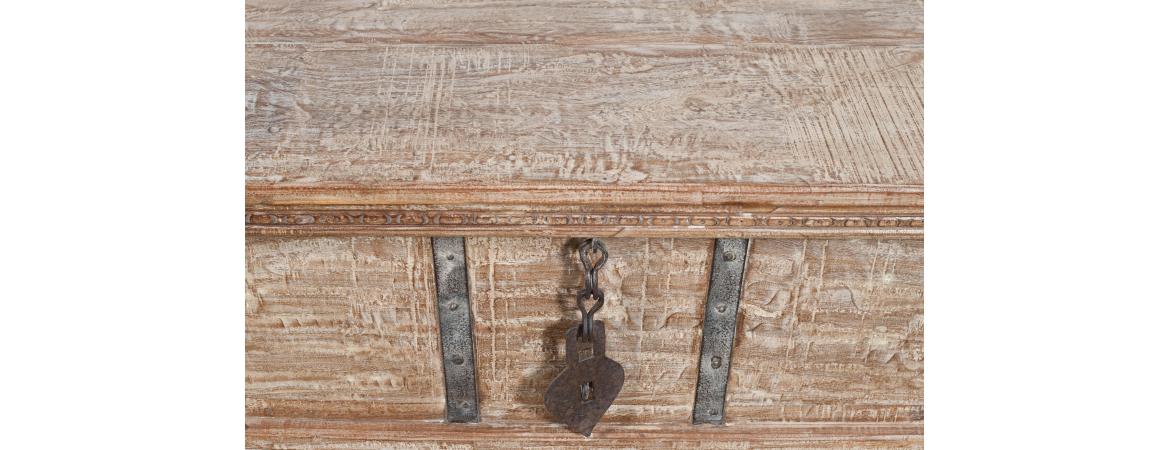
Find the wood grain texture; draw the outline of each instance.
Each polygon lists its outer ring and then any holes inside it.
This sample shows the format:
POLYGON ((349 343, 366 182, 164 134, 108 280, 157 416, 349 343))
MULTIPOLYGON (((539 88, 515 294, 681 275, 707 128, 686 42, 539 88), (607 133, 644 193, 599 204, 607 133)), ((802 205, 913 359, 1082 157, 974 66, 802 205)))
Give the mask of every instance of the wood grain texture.
POLYGON ((246 86, 247 180, 292 185, 343 183, 362 185, 401 182, 507 184, 518 181, 562 181, 622 184, 693 182, 801 185, 920 185, 922 181, 922 3, 915 1, 718 1, 678 5, 646 1, 556 2, 546 5, 500 2, 459 3, 335 1, 253 2, 248 3, 246 86))
POLYGON ((511 180, 566 180, 610 183, 720 181, 792 184, 921 184, 921 51, 908 49, 806 48, 743 48, 646 56, 544 46, 503 49, 426 48, 407 50, 353 44, 337 51, 266 46, 249 48, 249 62, 269 69, 248 84, 256 96, 248 115, 249 172, 251 180, 292 183, 417 181, 506 183, 511 180))
POLYGON ((623 212, 649 210, 655 212, 683 211, 814 214, 829 211, 857 214, 921 214, 924 190, 919 186, 867 185, 829 186, 801 186, 769 184, 703 183, 605 184, 566 181, 526 182, 517 180, 505 185, 421 182, 360 185, 346 184, 320 184, 301 186, 270 183, 249 183, 245 196, 248 206, 257 209, 282 209, 309 205, 319 208, 386 207, 420 210, 442 207, 457 209, 481 208, 495 210, 522 207, 545 211, 560 210, 583 211, 601 209, 623 212))
POLYGON ((300 1, 249 0, 246 7, 249 42, 316 43, 445 44, 554 44, 562 46, 618 45, 631 47, 631 43, 683 45, 757 43, 803 45, 920 45, 922 41, 922 3, 914 0, 869 0, 861 3, 842 0, 730 0, 678 3, 637 0, 596 1, 566 0, 531 3, 504 1, 405 0, 364 2, 352 0, 300 1))
MULTIPOLYGON (((702 310, 712 248, 711 240, 691 239, 607 239, 611 258, 601 273, 600 284, 606 295, 606 304, 597 316, 607 324, 607 356, 624 365, 626 375, 624 388, 599 425, 625 423, 686 423, 690 416, 697 368, 702 310)), ((565 367, 564 332, 581 317, 575 306, 575 296, 583 281, 574 240, 543 238, 472 238, 467 240, 471 297, 475 310, 482 415, 484 422, 517 421, 553 421, 543 406, 543 395, 552 379, 565 367)))
POLYGON ((780 421, 919 421, 923 419, 923 242, 910 240, 807 240, 753 240, 740 307, 741 321, 733 353, 726 411, 729 422, 780 421))
POLYGON ((246 411, 247 415, 321 418, 434 419, 444 417, 444 400, 429 239, 369 237, 280 239, 249 236, 246 246, 246 411))
POLYGON ((747 424, 738 426, 642 425, 601 425, 589 439, 564 431, 561 426, 545 423, 529 423, 450 425, 437 423, 352 421, 296 419, 248 418, 247 423, 247 447, 258 449, 315 449, 346 450, 390 448, 395 449, 609 449, 654 448, 727 450, 736 449, 802 449, 923 448, 922 424, 882 423, 803 423, 747 424))

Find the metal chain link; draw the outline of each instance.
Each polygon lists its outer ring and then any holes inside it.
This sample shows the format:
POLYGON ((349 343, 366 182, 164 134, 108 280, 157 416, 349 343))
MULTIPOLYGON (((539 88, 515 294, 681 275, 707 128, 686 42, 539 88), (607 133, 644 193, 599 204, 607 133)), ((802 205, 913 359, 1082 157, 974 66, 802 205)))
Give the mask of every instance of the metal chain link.
POLYGON ((580 335, 583 339, 592 340, 593 320, 594 315, 604 304, 605 299, 604 292, 597 286, 599 269, 607 262, 609 254, 605 245, 597 237, 584 240, 578 250, 581 262, 585 270, 585 286, 577 293, 577 305, 582 315, 580 335), (588 298, 593 298, 595 302, 591 308, 586 309, 584 301, 588 298), (600 258, 595 260, 594 255, 600 253, 600 258))

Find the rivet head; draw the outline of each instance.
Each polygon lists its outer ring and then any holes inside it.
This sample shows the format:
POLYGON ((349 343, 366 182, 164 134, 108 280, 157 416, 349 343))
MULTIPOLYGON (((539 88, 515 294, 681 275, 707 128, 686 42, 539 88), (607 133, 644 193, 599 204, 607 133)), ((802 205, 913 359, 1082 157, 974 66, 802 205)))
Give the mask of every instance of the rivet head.
POLYGON ((722 365, 722 358, 719 356, 713 356, 711 360, 711 366, 714 368, 720 368, 722 365))
POLYGON ((470 409, 470 402, 466 400, 459 402, 459 408, 463 410, 467 410, 470 409))
POLYGON ((717 312, 722 313, 726 312, 727 308, 727 306, 726 305, 721 303, 721 304, 716 305, 715 309, 716 307, 717 312))
POLYGON ((459 306, 459 303, 454 301, 450 301, 448 305, 448 309, 452 311, 458 310, 459 306))
POLYGON ((718 416, 719 414, 719 410, 715 409, 710 409, 707 413, 711 416, 718 416))
POLYGON ((725 251, 723 254, 723 259, 726 261, 733 261, 737 258, 736 257, 735 253, 730 251, 725 251))
POLYGON ((464 358, 460 356, 457 355, 452 358, 452 361, 454 364, 461 365, 464 363, 464 358))
POLYGON ((453 254, 448 254, 446 257, 447 260, 449 261, 453 261, 455 257, 454 256, 453 254))

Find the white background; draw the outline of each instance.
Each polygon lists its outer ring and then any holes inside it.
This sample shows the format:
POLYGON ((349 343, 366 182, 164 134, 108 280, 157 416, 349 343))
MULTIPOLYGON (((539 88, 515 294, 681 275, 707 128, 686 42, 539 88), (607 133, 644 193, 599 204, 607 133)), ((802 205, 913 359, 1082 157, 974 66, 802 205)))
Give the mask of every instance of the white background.
MULTIPOLYGON (((0 33, 0 166, 3 195, 0 250, 1 446, 5 448, 240 448, 244 432, 243 273, 244 19, 242 2, 57 2, 11 2, 5 5, 0 33)), ((1170 421, 1166 362, 1170 352, 1168 172, 1167 8, 1159 2, 936 2, 926 4, 926 159, 927 163, 926 440, 931 448, 1165 448, 1162 430, 1170 421)))

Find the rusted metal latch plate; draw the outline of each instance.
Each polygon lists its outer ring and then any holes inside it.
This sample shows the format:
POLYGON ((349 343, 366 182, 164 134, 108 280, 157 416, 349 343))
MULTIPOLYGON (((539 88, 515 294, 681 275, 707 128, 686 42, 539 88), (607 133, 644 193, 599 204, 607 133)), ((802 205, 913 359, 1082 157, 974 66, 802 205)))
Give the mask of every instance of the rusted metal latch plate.
POLYGON ((467 283, 467 271, 463 237, 449 238, 433 238, 432 243, 435 277, 437 289, 437 306, 446 394, 446 418, 448 422, 480 422, 475 367, 475 356, 472 329, 472 320, 467 283))
POLYGON ((748 247, 748 239, 717 239, 715 246, 703 324, 701 352, 692 422, 696 424, 724 424, 724 404, 736 328, 736 320, 748 247))

